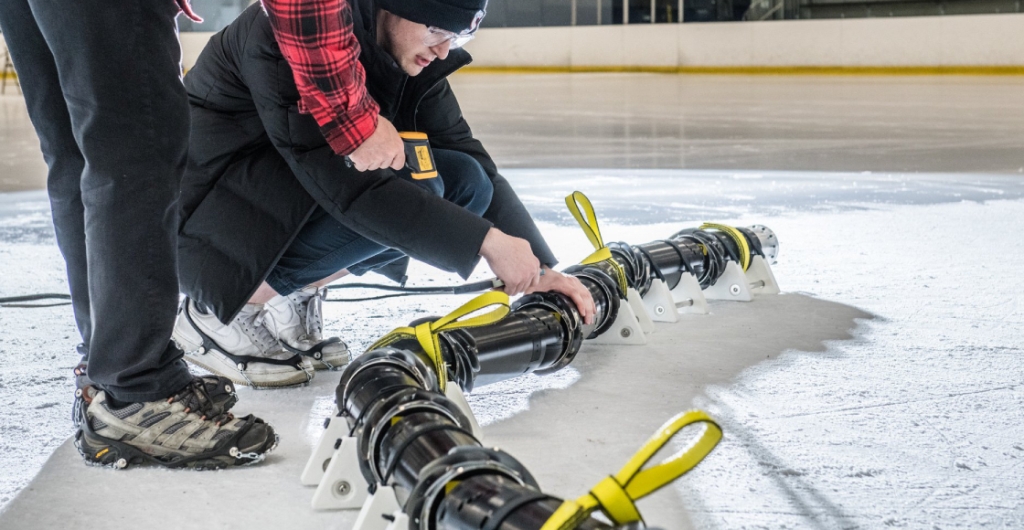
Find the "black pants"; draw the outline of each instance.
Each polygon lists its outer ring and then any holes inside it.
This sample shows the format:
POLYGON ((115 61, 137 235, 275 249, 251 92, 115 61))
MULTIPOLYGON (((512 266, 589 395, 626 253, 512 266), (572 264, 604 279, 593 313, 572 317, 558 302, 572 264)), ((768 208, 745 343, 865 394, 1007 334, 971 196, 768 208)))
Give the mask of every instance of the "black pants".
POLYGON ((58 245, 65 258, 77 324, 88 352, 88 376, 117 399, 125 401, 148 401, 163 398, 184 386, 191 378, 178 350, 169 342, 178 300, 176 261, 177 198, 186 155, 189 123, 186 94, 180 80, 180 51, 176 26, 177 6, 173 0, 0 0, 0 24, 23 88, 29 112, 49 168, 48 187, 58 245))

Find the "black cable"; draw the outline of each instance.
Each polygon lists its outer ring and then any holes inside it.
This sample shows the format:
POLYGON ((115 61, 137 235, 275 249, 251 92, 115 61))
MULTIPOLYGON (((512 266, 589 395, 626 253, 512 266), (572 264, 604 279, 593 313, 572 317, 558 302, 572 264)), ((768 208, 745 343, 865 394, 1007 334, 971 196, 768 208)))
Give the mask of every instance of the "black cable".
MULTIPOLYGON (((358 302, 417 295, 454 295, 474 293, 502 287, 499 280, 491 279, 466 284, 434 287, 411 287, 363 283, 353 283, 327 286, 328 290, 359 288, 372 289, 397 292, 394 294, 357 298, 324 299, 327 302, 358 302)), ((71 295, 52 293, 37 294, 0 298, 0 307, 13 308, 37 308, 70 305, 71 295), (52 299, 68 301, 48 304, 28 304, 24 302, 33 302, 52 299)))
POLYGON ((28 295, 0 298, 0 307, 19 308, 36 308, 62 306, 71 304, 71 299, 70 295, 53 293, 44 293, 40 294, 28 295), (32 302, 51 299, 62 300, 67 300, 67 302, 62 302, 47 304, 27 304, 23 302, 32 302))
POLYGON ((380 295, 376 296, 359 298, 344 298, 324 299, 325 302, 356 302, 377 300, 398 297, 421 295, 454 295, 474 293, 501 287, 500 280, 492 279, 458 285, 431 287, 412 287, 363 283, 351 283, 327 286, 328 290, 359 288, 393 291, 398 294, 380 295))

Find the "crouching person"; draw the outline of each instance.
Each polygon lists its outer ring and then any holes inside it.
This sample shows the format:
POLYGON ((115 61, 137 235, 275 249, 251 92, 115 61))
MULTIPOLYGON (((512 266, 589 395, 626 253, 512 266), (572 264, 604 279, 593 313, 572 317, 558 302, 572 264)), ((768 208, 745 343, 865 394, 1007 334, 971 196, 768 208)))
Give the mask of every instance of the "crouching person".
MULTIPOLYGON (((346 122, 346 116, 315 116, 303 112, 310 102, 296 84, 319 83, 292 72, 282 52, 294 49, 276 43, 267 14, 254 4, 224 30, 213 36, 185 81, 191 102, 192 124, 189 161, 182 188, 179 263, 181 287, 186 296, 173 335, 189 361, 239 383, 263 388, 306 383, 318 369, 343 368, 350 355, 340 338, 324 339, 320 303, 327 284, 346 274, 377 270, 394 279, 403 278, 408 256, 467 278, 482 256, 510 294, 554 290, 571 296, 588 322, 594 317, 593 299, 579 281, 549 269, 557 262, 523 205, 468 126, 446 77, 471 61, 461 45, 472 36, 484 14, 485 0, 353 0, 353 28, 366 74, 366 89, 380 107, 377 126, 425 133, 430 140, 439 176, 417 181, 397 159, 388 167, 369 167, 337 148, 324 124, 346 122)), ((333 53, 339 50, 307 50, 303 53, 333 53)))

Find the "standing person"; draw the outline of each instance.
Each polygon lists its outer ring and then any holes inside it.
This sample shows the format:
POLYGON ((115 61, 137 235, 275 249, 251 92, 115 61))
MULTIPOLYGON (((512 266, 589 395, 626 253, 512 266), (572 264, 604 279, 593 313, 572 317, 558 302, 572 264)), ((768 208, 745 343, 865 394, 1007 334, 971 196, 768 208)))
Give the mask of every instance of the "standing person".
POLYGON ((236 418, 226 411, 237 401, 230 382, 220 377, 193 377, 170 339, 178 297, 176 262, 177 199, 187 151, 189 117, 185 91, 180 80, 180 50, 175 19, 182 8, 194 17, 184 0, 140 0, 110 1, 3 0, 0 4, 0 25, 21 81, 31 121, 36 129, 48 167, 48 188, 58 245, 65 258, 75 317, 82 339, 83 362, 76 370, 79 389, 76 401, 77 445, 87 461, 121 466, 143 460, 169 466, 217 467, 261 460, 278 440, 271 426, 252 416, 236 418))
MULTIPOLYGON (((193 118, 188 168, 183 181, 179 263, 182 291, 190 298, 181 310, 173 335, 190 361, 241 384, 272 387, 304 383, 320 368, 337 368, 347 363, 347 350, 338 339, 322 341, 318 294, 326 284, 348 272, 359 273, 391 264, 404 254, 467 278, 483 257, 510 294, 554 290, 570 296, 588 321, 596 311, 590 293, 575 279, 549 269, 557 262, 528 212, 465 121, 447 77, 471 61, 468 53, 458 47, 472 36, 484 15, 486 0, 352 0, 353 24, 368 89, 385 117, 404 130, 425 133, 433 149, 438 178, 414 180, 408 170, 356 171, 318 132, 318 122, 301 113, 305 100, 298 76, 280 66, 289 53, 272 28, 274 20, 254 5, 211 39, 185 80, 193 118)), ((402 278, 405 269, 390 267, 389 277, 402 278)))

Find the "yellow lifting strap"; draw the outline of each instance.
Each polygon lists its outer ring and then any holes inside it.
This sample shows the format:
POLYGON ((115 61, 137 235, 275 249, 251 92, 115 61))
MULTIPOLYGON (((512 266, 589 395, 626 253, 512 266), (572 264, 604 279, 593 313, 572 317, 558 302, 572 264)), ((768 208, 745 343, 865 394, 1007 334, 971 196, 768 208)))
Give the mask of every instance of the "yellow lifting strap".
POLYGON ((751 261, 751 253, 748 242, 744 234, 734 227, 726 225, 714 223, 704 223, 698 229, 703 230, 709 228, 719 230, 730 236, 736 243, 740 250, 740 258, 743 271, 747 271, 751 261))
POLYGON ((573 501, 566 500, 544 524, 540 530, 567 530, 574 529, 593 512, 599 509, 616 525, 622 525, 643 520, 634 502, 674 481, 701 462, 716 446, 722 438, 721 428, 706 412, 696 410, 679 414, 662 426, 627 463, 616 475, 608 477, 600 482, 585 495, 573 501), (642 467, 684 427, 698 422, 707 424, 705 431, 694 444, 654 466, 641 471, 642 467))
POLYGON ((625 272, 622 267, 612 256, 611 252, 604 243, 602 238, 594 209, 588 197, 580 191, 576 191, 565 197, 566 205, 594 247, 596 251, 580 262, 584 265, 593 264, 601 262, 609 262, 614 268, 622 297, 626 296, 628 288, 625 272))
POLYGON ((367 351, 385 347, 403 339, 415 338, 431 362, 436 373, 441 391, 445 390, 447 383, 447 368, 444 362, 438 337, 439 332, 457 329, 483 326, 498 322, 510 312, 508 295, 499 291, 490 291, 474 298, 445 316, 437 320, 420 324, 414 327, 401 327, 394 330, 370 346, 367 351), (492 306, 499 306, 486 313, 469 318, 464 317, 492 306))

